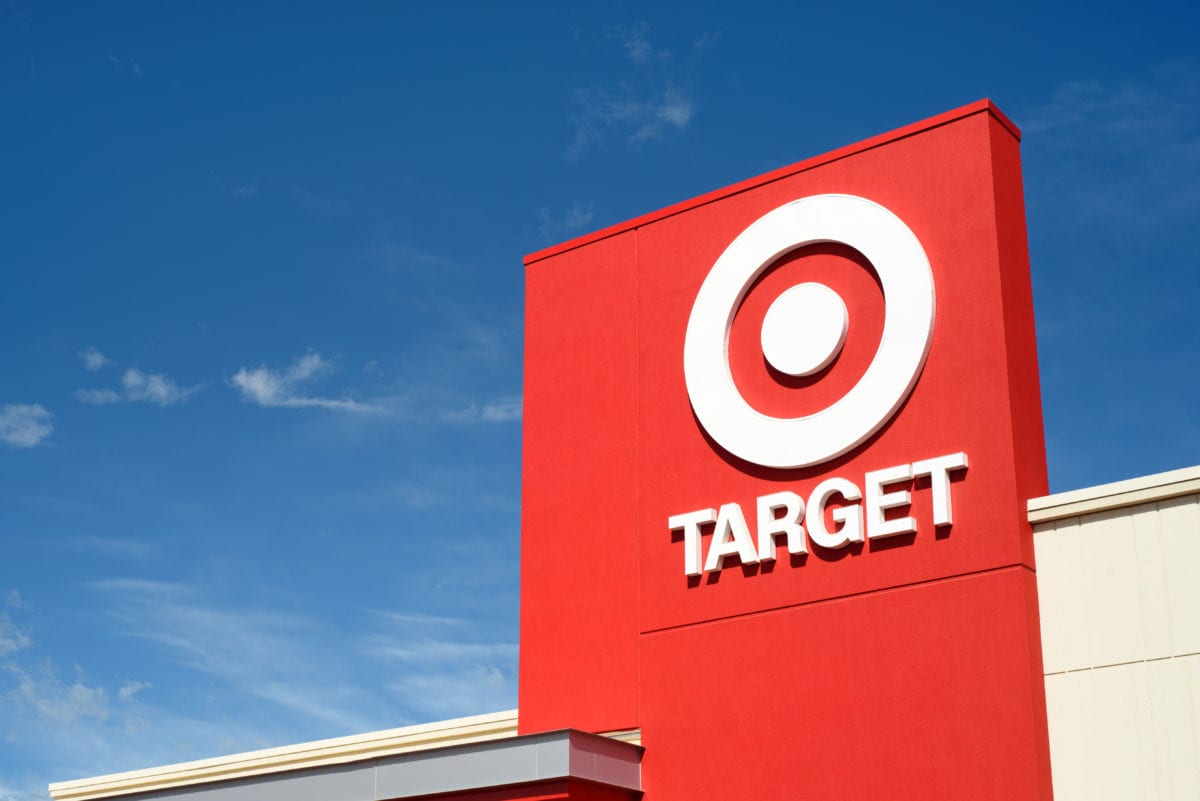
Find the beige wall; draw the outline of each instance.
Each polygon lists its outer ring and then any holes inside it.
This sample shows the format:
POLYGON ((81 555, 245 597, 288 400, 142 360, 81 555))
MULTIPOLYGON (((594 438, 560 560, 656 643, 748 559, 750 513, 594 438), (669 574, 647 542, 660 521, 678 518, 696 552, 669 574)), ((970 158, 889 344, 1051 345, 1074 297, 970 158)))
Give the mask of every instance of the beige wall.
POLYGON ((1197 801, 1200 797, 1200 467, 1030 502, 1030 517, 1035 523, 1035 542, 1054 790, 1057 801, 1164 799, 1197 801))

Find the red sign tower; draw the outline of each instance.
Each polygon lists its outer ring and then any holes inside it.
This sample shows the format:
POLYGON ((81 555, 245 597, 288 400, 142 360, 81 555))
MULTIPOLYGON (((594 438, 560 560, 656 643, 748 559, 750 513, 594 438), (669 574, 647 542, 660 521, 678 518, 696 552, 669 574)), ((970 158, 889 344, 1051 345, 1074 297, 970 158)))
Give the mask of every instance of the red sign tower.
POLYGON ((569 727, 598 732, 640 728, 644 747, 643 784, 649 801, 747 798, 1050 799, 1051 791, 1032 541, 1024 501, 1046 493, 1045 463, 1017 130, 989 101, 980 102, 528 256, 525 360, 520 725, 522 734, 569 727))

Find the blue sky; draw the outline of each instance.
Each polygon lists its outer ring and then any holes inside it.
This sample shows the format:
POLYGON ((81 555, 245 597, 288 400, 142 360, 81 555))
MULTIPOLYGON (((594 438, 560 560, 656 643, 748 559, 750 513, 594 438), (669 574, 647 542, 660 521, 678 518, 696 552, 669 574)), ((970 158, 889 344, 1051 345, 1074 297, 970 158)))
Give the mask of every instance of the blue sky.
POLYGON ((5 368, 0 374, 0 801, 42 798, 47 782, 515 706, 517 636, 523 253, 987 96, 1021 126, 1051 485, 1060 491, 1199 463, 1200 69, 1197 12, 1190 4, 886 5, 554 4, 42 4, 0 1, 0 322, 5 368))

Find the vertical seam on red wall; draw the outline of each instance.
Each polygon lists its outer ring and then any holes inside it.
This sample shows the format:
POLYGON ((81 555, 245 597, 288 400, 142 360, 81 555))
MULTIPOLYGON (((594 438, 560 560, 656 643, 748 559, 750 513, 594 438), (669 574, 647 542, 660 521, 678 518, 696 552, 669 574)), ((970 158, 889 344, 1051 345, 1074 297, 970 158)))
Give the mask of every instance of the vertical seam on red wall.
POLYGON ((634 683, 635 705, 635 727, 641 728, 641 689, 642 647, 641 604, 641 569, 640 565, 641 547, 640 541, 641 499, 640 469, 641 465, 640 360, 640 323, 642 311, 641 305, 640 262, 640 226, 633 228, 634 328, 633 367, 634 385, 633 389, 634 407, 634 536, 634 574, 636 578, 634 590, 634 615, 635 659, 634 683))

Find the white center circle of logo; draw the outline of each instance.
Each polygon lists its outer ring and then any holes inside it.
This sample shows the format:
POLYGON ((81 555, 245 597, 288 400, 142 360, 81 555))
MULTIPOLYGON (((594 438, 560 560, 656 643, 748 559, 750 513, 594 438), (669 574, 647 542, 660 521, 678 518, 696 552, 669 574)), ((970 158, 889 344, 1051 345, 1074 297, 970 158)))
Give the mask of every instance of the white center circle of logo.
MULTIPOLYGON (((697 294, 688 323, 684 349, 685 382, 693 410, 708 434, 730 453, 752 463, 775 468, 799 468, 818 464, 843 454, 862 443, 890 419, 912 390, 928 356, 935 315, 935 295, 931 265, 918 239, 902 220, 883 206, 858 196, 827 194, 798 199, 766 213, 738 235, 715 262, 697 294), (814 243, 844 243, 861 253, 874 268, 884 291, 885 316, 880 346, 859 382, 837 401, 812 415, 781 419, 763 414, 748 404, 734 383, 729 360, 729 334, 736 314, 750 286, 776 260, 791 251, 814 243)), ((813 375, 828 366, 840 352, 849 326, 845 303, 833 290, 819 283, 802 283, 784 292, 771 304, 763 324, 761 339, 765 359, 778 371, 795 376, 813 375)))
POLYGON ((808 376, 825 368, 838 356, 844 343, 848 328, 848 314, 844 301, 836 292, 820 283, 803 283, 786 290, 772 303, 765 316, 761 330, 761 340, 764 356, 770 365, 781 372, 793 376, 808 376))

